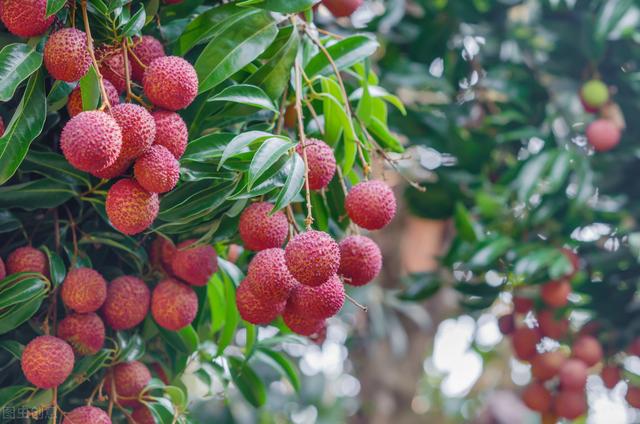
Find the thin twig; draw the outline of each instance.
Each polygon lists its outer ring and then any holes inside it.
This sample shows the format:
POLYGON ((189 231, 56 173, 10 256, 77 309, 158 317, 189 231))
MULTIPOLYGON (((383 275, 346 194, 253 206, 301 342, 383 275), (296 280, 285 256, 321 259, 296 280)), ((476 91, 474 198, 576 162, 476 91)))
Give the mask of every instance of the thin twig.
POLYGON ((87 10, 87 0, 81 0, 81 6, 85 31, 87 39, 87 47, 98 78, 102 99, 102 106, 106 106, 107 110, 111 110, 111 105, 109 101, 104 82, 101 72, 100 73, 98 62, 95 55, 94 43, 90 28, 87 10))
POLYGON ((307 216, 305 220, 305 226, 308 231, 313 223, 311 199, 311 194, 309 182, 309 169, 306 148, 306 138, 304 130, 304 125, 302 111, 302 104, 301 97, 302 93, 301 76, 301 67, 299 59, 296 57, 295 66, 295 107, 297 115, 299 139, 302 144, 302 153, 305 166, 305 184, 307 208, 307 216))
POLYGON ((345 294, 346 299, 355 306, 362 310, 362 311, 366 312, 368 311, 368 307, 361 304, 349 295, 347 294, 345 294))

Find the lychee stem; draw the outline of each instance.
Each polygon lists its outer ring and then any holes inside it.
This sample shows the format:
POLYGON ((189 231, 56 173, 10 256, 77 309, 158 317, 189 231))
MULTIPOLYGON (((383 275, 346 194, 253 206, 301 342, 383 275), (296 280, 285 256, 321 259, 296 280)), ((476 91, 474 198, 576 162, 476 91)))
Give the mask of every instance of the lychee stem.
POLYGON ((305 188, 306 192, 307 214, 305 221, 305 226, 307 230, 311 229, 313 221, 310 186, 309 183, 309 169, 306 148, 306 138, 304 130, 304 125, 303 121, 301 96, 302 92, 301 75, 301 67, 299 58, 296 58, 295 65, 295 107, 297 116, 299 139, 302 144, 302 151, 305 168, 305 188))
POLYGON ((364 312, 368 312, 368 307, 365 306, 361 304, 349 295, 345 293, 345 296, 347 300, 355 306, 362 310, 364 312))
POLYGON ((81 6, 84 26, 87 39, 87 48, 89 53, 96 73, 98 77, 99 83, 102 99, 102 105, 106 107, 109 111, 111 108, 111 104, 110 104, 104 83, 103 77, 99 69, 99 65, 95 56, 94 43, 90 28, 87 10, 87 0, 81 0, 81 6))
POLYGON ((276 135, 280 135, 282 131, 283 126, 284 126, 286 102, 288 94, 288 83, 284 89, 280 104, 277 122, 275 133, 276 135))
POLYGON ((147 67, 147 65, 145 65, 135 53, 132 47, 128 44, 126 44, 126 50, 127 48, 129 54, 137 63, 144 71, 147 67))
POLYGON ((296 234, 300 233, 300 227, 299 229, 296 219, 295 221, 295 216, 292 209, 291 205, 288 205, 286 209, 287 213, 287 217, 289 222, 293 228, 294 229, 294 233, 296 234))

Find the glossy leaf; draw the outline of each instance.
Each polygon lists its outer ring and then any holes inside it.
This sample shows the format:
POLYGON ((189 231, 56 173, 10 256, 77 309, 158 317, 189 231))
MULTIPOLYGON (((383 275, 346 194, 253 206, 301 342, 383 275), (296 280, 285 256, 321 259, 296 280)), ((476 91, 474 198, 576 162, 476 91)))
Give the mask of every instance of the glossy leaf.
MULTIPOLYGON (((360 34, 347 37, 333 44, 326 48, 329 54, 332 58, 338 69, 342 70, 372 55, 377 49, 379 45, 375 38, 369 35, 360 34)), ((308 63, 305 68, 305 72, 310 78, 318 74, 324 75, 328 75, 334 72, 333 68, 326 55, 319 51, 308 63)))
POLYGON ((27 44, 9 44, 0 51, 0 102, 5 102, 11 99, 20 83, 25 80, 32 74, 39 69, 42 64, 43 58, 42 54, 38 52, 27 44))
POLYGON ((262 109, 266 109, 274 112, 278 112, 278 110, 271 100, 261 88, 251 85, 241 84, 226 88, 221 92, 207 101, 212 102, 231 102, 251 106, 262 109))

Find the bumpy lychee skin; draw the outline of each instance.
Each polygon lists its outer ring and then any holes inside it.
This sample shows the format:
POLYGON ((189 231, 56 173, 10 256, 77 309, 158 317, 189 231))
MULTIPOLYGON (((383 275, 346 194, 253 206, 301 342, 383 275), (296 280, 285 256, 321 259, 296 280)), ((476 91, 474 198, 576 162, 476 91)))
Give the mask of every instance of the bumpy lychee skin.
POLYGON ((111 165, 107 167, 97 171, 92 171, 91 174, 96 177, 103 179, 112 179, 122 175, 128 170, 132 163, 132 160, 119 155, 116 161, 111 165))
POLYGON ((545 352, 535 356, 531 360, 531 373, 534 378, 540 381, 546 381, 556 376, 560 369, 567 359, 567 356, 562 351, 558 350, 559 351, 553 351, 545 352))
POLYGON ((86 74, 91 64, 91 59, 87 47, 87 38, 84 32, 75 28, 64 28, 52 34, 46 42, 44 50, 44 62, 48 72, 56 79, 68 82, 73 82, 78 80, 86 74))
POLYGON ((43 34, 50 26, 54 20, 54 16, 46 17, 46 8, 47 0, 3 0, 0 9, 0 18, 8 30, 15 35, 22 37, 31 37, 43 34))
POLYGON ((351 220, 360 227, 370 230, 377 230, 386 226, 393 218, 396 212, 396 200, 393 191, 382 181, 373 180, 359 183, 350 190, 345 201, 345 208, 351 220))
POLYGON ((63 383, 72 372, 74 364, 74 355, 72 347, 67 343, 59 338, 46 335, 37 337, 27 344, 22 354, 21 363, 22 370, 27 380, 35 386, 41 389, 47 389, 56 387, 63 383))
POLYGON ((101 170, 115 163, 121 151, 123 140, 120 128, 115 120, 108 113, 97 111, 85 111, 77 115, 67 122, 61 134, 60 144, 65 157, 71 165, 80 170, 88 172, 101 170))
POLYGON ((66 414, 62 424, 111 424, 112 422, 107 413, 103 410, 99 408, 91 406, 83 406, 74 409, 66 414))
POLYGON ((168 275, 174 275, 172 264, 173 258, 176 252, 176 245, 170 240, 163 237, 157 237, 152 243, 150 251, 150 257, 152 265, 157 269, 162 270, 168 275))
POLYGON ((26 246, 15 249, 7 258, 6 269, 8 275, 9 275, 21 272, 31 272, 40 273, 46 276, 49 276, 49 269, 47 257, 42 251, 29 246, 26 246))
POLYGON ((97 58, 100 64, 99 68, 102 76, 111 82, 116 89, 118 93, 122 93, 126 88, 126 78, 124 58, 121 50, 107 49, 109 50, 102 50, 97 53, 97 58))
POLYGON ((533 382, 522 392, 522 399, 526 406, 531 410, 544 413, 549 411, 552 406, 552 396, 548 389, 547 390, 541 382, 533 382))
POLYGON ((4 279, 7 275, 6 269, 4 261, 0 257, 0 280, 4 279))
POLYGON ((112 225, 124 234, 131 235, 137 234, 149 228, 157 216, 159 211, 159 199, 157 193, 150 193, 142 187, 135 181, 131 179, 122 179, 114 184, 108 191, 106 201, 106 212, 112 225))
POLYGON ((188 240, 179 244, 172 263, 172 268, 176 276, 190 284, 196 286, 202 286, 206 285, 209 279, 218 269, 217 253, 213 247, 209 245, 203 245, 192 247, 196 240, 188 240))
POLYGON ((621 131, 612 121, 605 119, 599 119, 588 125, 586 132, 586 136, 589 143, 594 149, 595 151, 602 152, 608 151, 616 147, 619 143, 621 136, 621 131))
POLYGON ((597 110, 606 104, 609 99, 609 91, 607 86, 601 80, 591 80, 583 85, 580 93, 582 101, 590 108, 597 110))
POLYGON ((344 286, 338 276, 334 275, 326 282, 320 286, 312 287, 299 284, 294 288, 288 301, 287 307, 301 316, 305 316, 311 319, 325 319, 333 316, 337 314, 344 304, 345 296, 344 286))
POLYGON ((339 274, 345 277, 345 283, 355 286, 362 286, 372 281, 379 273, 382 267, 382 255, 378 246, 374 241, 367 237, 355 235, 356 236, 350 236, 341 241, 339 245, 340 249, 340 261, 339 274))
POLYGON ((628 404, 632 407, 638 409, 640 409, 640 387, 629 385, 625 398, 628 404))
POLYGON ((246 321, 258 325, 265 325, 270 323, 278 316, 282 314, 285 308, 286 302, 274 302, 262 299, 254 294, 251 289, 251 285, 248 280, 244 280, 237 289, 236 296, 236 304, 241 317, 246 321))
POLYGON ((272 248, 281 248, 287 237, 289 229, 289 224, 285 215, 282 211, 278 211, 270 215, 274 205, 267 202, 258 202, 250 205, 241 213, 239 224, 239 233, 246 249, 257 251, 272 248))
POLYGON ((588 407, 585 394, 583 391, 563 390, 556 395, 554 402, 554 412, 558 417, 572 420, 584 415, 587 411, 588 407))
POLYGON ((190 324, 195 318, 198 308, 198 299, 196 294, 192 288, 185 284, 181 283, 174 279, 169 278, 162 281, 155 287, 152 293, 151 309, 153 317, 158 325, 166 329, 173 331, 179 330, 190 324))
POLYGON ((583 390, 587 382, 588 371, 586 364, 582 360, 572 358, 565 361, 559 370, 560 383, 563 390, 583 390))
POLYGON ((286 301, 297 283, 289 271, 286 265, 284 250, 279 248, 273 248, 258 252, 249 264, 247 276, 247 280, 253 294, 263 302, 272 303, 280 303, 286 301))
POLYGON ((105 327, 103 322, 99 316, 94 313, 86 314, 71 314, 60 321, 57 332, 57 336, 68 342, 79 355, 94 355, 103 347, 105 339, 105 327))
POLYGON ((135 159, 144 153, 152 144, 156 134, 155 122, 152 116, 144 107, 130 103, 124 103, 114 106, 111 110, 112 116, 118 124, 122 132, 122 144, 121 155, 126 158, 135 159))
POLYGON ((182 109, 190 105, 197 95, 198 91, 198 78, 195 70, 191 64, 180 57, 174 56, 166 56, 155 59, 147 68, 144 74, 143 83, 144 92, 149 100, 155 105, 165 109, 174 111, 182 109))
POLYGON ((138 399, 143 390, 151 380, 152 376, 146 365, 138 361, 122 363, 116 365, 107 376, 105 383, 106 393, 111 395, 112 391, 112 384, 116 385, 113 389, 117 397, 119 403, 124 406, 131 407, 137 407, 141 405, 138 399))
POLYGON ((569 295, 571 292, 571 285, 569 281, 564 279, 562 280, 552 281, 542 285, 541 292, 541 299, 549 306, 555 308, 559 308, 567 305, 569 295))
POLYGON ((326 325, 326 320, 321 320, 311 319, 304 316, 289 308, 285 308, 282 316, 285 323, 290 330, 297 334, 305 336, 311 336, 322 331, 322 330, 326 325))
MULTIPOLYGON (((156 38, 149 35, 144 35, 140 38, 134 38, 134 44, 133 51, 135 55, 144 66, 148 66, 155 59, 165 56, 164 48, 161 42, 156 38)), ((131 66, 132 77, 137 81, 141 82, 143 80, 144 70, 136 58, 131 57, 129 61, 131 66)))
POLYGON ((318 286, 323 284, 329 280, 338 271, 340 263, 340 250, 338 245, 329 234, 319 231, 312 230, 296 235, 287 245, 285 251, 285 256, 287 267, 294 278, 301 283, 310 286, 318 286))
POLYGON ((603 368, 600 375, 602 379, 605 386, 609 389, 613 389, 620 381, 622 377, 621 371, 619 367, 612 365, 608 365, 603 368))
POLYGON ((139 278, 132 276, 122 276, 115 279, 108 285, 106 301, 103 306, 102 311, 104 317, 107 324, 115 330, 124 330, 132 328, 141 323, 145 318, 149 310, 151 294, 149 289, 145 283, 139 278))
POLYGON ((154 119, 156 124, 156 136, 153 144, 164 146, 173 154, 176 159, 180 159, 184 153, 186 149, 188 141, 188 130, 185 122, 176 112, 159 110, 152 113, 154 119))
POLYGON ((561 340, 567 335, 569 328, 569 321, 565 318, 560 318, 556 319, 554 313, 548 310, 545 310, 538 313, 537 319, 542 335, 557 340, 561 340))
POLYGON ((95 270, 88 268, 75 268, 70 271, 63 282, 61 292, 61 297, 65 305, 71 309, 79 313, 87 313, 97 311, 103 304, 107 295, 107 284, 104 278, 95 270))
POLYGON ((323 3, 335 17, 349 17, 363 4, 363 0, 323 0, 322 4, 323 3))
POLYGON ((515 330, 512 336, 512 345, 516 357, 521 360, 529 360, 537 354, 537 345, 541 338, 540 332, 536 329, 523 327, 515 330))
POLYGON ((304 149, 306 152, 309 177, 309 188, 312 190, 320 190, 326 188, 332 180, 336 170, 336 160, 333 151, 330 146, 323 141, 316 139, 307 139, 303 149, 302 144, 298 145, 297 151, 302 157, 304 149))
POLYGON ((131 415, 132 420, 132 424, 156 424, 156 421, 152 413, 148 408, 144 406, 139 406, 141 407, 136 408, 131 415))
POLYGON ((572 347, 572 353, 574 357, 581 360, 589 367, 593 366, 602 360, 603 356, 603 351, 602 346, 598 340, 594 337, 585 335, 578 338, 574 343, 572 347))
POLYGON ((134 175, 139 184, 148 191, 156 193, 164 193, 172 190, 178 182, 180 175, 180 165, 171 152, 163 146, 157 145, 153 145, 141 156, 136 161, 134 167, 134 175))
MULTIPOLYGON (((81 87, 78 85, 71 93, 68 100, 67 105, 67 110, 70 116, 73 117, 77 115, 83 111, 82 98, 81 91, 81 87)), ((120 100, 118 92, 111 82, 105 79, 103 81, 105 89, 109 102, 112 106, 120 103, 120 100)))

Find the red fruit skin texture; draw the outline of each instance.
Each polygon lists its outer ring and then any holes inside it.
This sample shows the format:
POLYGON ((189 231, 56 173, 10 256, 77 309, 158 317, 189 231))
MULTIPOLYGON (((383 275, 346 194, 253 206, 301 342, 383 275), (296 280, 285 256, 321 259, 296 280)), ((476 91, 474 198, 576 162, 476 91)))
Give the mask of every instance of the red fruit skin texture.
POLYGON ((247 284, 254 295, 263 302, 272 303, 281 303, 287 300, 295 286, 298 284, 290 273, 286 265, 284 250, 279 248, 274 248, 261 251, 256 254, 249 264, 247 276, 247 284))
POLYGON ((304 336, 311 336, 322 331, 322 330, 326 325, 326 320, 321 320, 311 319, 301 315, 289 308, 285 308, 282 316, 285 323, 290 330, 297 334, 304 336))
POLYGON ((588 407, 585 395, 583 391, 563 391, 558 392, 554 401, 554 412, 559 417, 569 419, 571 420, 579 417, 586 413, 588 407))
POLYGON ((85 111, 77 115, 67 122, 61 134, 60 144, 64 155, 71 165, 80 170, 88 172, 101 170, 115 163, 120 153, 123 144, 122 133, 116 121, 108 113, 97 111, 85 111))
POLYGON ((198 92, 198 78, 195 70, 191 64, 180 57, 174 56, 165 56, 156 59, 148 66, 144 74, 143 83, 144 92, 149 100, 155 105, 161 108, 173 111, 179 110, 189 106, 196 96, 198 92))
POLYGON ((111 109, 111 113, 121 129, 122 133, 122 145, 121 154, 124 158, 135 159, 144 153, 152 144, 156 134, 155 122, 152 116, 144 107, 130 103, 122 103, 115 106, 111 109))
POLYGON ((266 325, 272 322, 278 316, 282 314, 285 308, 286 302, 276 302, 266 301, 255 295, 251 290, 249 282, 245 279, 238 287, 236 293, 236 305, 242 319, 253 324, 260 325, 266 325))
POLYGON ((566 355, 561 351, 549 351, 537 355, 531 359, 531 373, 534 378, 540 381, 546 381, 556 376, 567 359, 566 355))
POLYGON ((152 113, 156 126, 156 136, 154 140, 154 144, 164 146, 173 154, 175 158, 179 160, 184 153, 188 142, 188 130, 186 124, 180 115, 175 112, 169 111, 159 110, 152 113))
POLYGON ((93 312, 86 314, 73 314, 69 315, 59 322, 57 336, 69 343, 77 354, 82 355, 94 355, 103 347, 105 339, 105 327, 101 318, 93 312))
POLYGON ((4 261, 0 257, 0 280, 4 279, 7 275, 6 269, 4 261))
POLYGON ((560 380, 560 384, 563 390, 582 390, 586 385, 588 374, 588 369, 584 362, 578 359, 571 358, 564 362, 564 364, 560 367, 558 375, 560 380))
POLYGON ((551 409, 553 400, 551 394, 548 389, 547 390, 541 382, 534 382, 525 388, 522 394, 523 401, 528 408, 534 411, 543 413, 547 412, 551 409))
MULTIPOLYGON (((157 58, 165 56, 164 48, 161 42, 154 37, 148 35, 144 35, 140 38, 134 38, 134 46, 133 51, 136 57, 147 67, 151 62, 157 58)), ((132 76, 134 80, 141 82, 144 75, 144 70, 137 60, 136 61, 132 56, 129 61, 131 68, 132 76)))
POLYGON ((620 382, 621 378, 621 369, 617 366, 610 365, 604 367, 601 372, 601 377, 606 388, 612 389, 620 382))
POLYGON ((302 284, 310 286, 318 286, 323 284, 329 280, 338 271, 340 263, 340 250, 338 245, 329 234, 319 231, 312 230, 296 235, 287 245, 285 251, 285 256, 287 267, 294 278, 302 284))
POLYGON ((119 94, 126 90, 126 82, 125 65, 123 56, 121 50, 108 49, 110 50, 102 50, 97 53, 100 71, 103 77, 110 81, 116 89, 119 94))
MULTIPOLYGON (((73 117, 77 115, 83 111, 81 89, 79 85, 70 93, 67 105, 67 110, 70 116, 73 117)), ((103 79, 104 86, 106 91, 109 102, 112 106, 120 103, 120 100, 118 92, 111 82, 105 79, 103 79)))
POLYGON ((395 215, 397 206, 395 197, 393 191, 383 181, 373 180, 359 183, 350 190, 345 201, 345 206, 347 213, 352 221, 357 225, 368 230, 378 230, 384 227, 392 220, 395 215))
POLYGON ((355 286, 362 286, 367 284, 373 280, 380 272, 382 268, 382 255, 378 245, 368 237, 355 235, 346 238, 339 243, 340 253, 340 261, 339 274, 345 277, 345 283, 355 286))
POLYGON ((131 415, 132 420, 133 424, 156 424, 156 420, 151 412, 148 408, 144 406, 139 406, 141 407, 136 408, 131 415))
POLYGON ((186 240, 178 245, 172 263, 172 268, 176 276, 190 284, 196 286, 202 286, 206 285, 210 277, 218 270, 217 254, 214 248, 209 245, 203 245, 191 247, 197 240, 186 240))
POLYGON ((132 163, 132 160, 119 155, 115 163, 100 170, 91 172, 92 175, 98 178, 105 179, 112 179, 122 175, 128 170, 132 163))
POLYGON ((515 330, 512 336, 512 344, 515 356, 519 359, 523 361, 529 360, 537 354, 537 345, 541 339, 541 335, 537 329, 523 327, 515 330))
POLYGON ((138 399, 143 390, 151 380, 152 376, 146 365, 138 361, 130 361, 132 362, 121 363, 114 366, 111 372, 106 378, 105 383, 106 392, 109 396, 112 392, 112 384, 115 383, 114 390, 120 404, 129 407, 138 407, 141 405, 138 399))
POLYGON ((53 23, 55 16, 46 17, 46 8, 47 0, 3 0, 0 9, 0 18, 8 30, 13 34, 22 37, 31 37, 43 34, 50 26, 53 23))
POLYGON ((299 315, 304 316, 310 319, 320 320, 328 318, 337 314, 344 304, 345 298, 344 286, 338 276, 334 275, 325 283, 319 286, 312 287, 299 284, 293 290, 287 304, 287 308, 299 315))
POLYGON ((632 407, 638 409, 640 409, 640 388, 638 387, 633 386, 629 386, 627 390, 627 392, 625 398, 628 404, 632 407))
POLYGON ((147 190, 154 193, 164 193, 172 190, 178 182, 180 175, 180 165, 171 152, 163 146, 157 145, 153 145, 141 156, 136 161, 134 167, 134 174, 136 179, 141 186, 147 190))
POLYGON ((166 238, 159 236, 153 242, 151 246, 150 253, 151 262, 154 268, 164 271, 168 275, 174 275, 171 263, 176 252, 176 246, 172 241, 166 238))
POLYGON ((568 334, 569 328, 569 321, 565 318, 556 319, 553 312, 548 310, 543 310, 538 313, 537 319, 542 335, 557 340, 561 340, 568 334))
POLYGON ((515 320, 513 314, 507 314, 498 318, 498 325, 500 332, 504 335, 509 335, 513 333, 515 329, 515 320))
POLYGON ((198 308, 198 299, 196 294, 192 288, 174 279, 169 278, 162 281, 155 287, 152 293, 151 307, 152 315, 158 325, 166 329, 173 331, 179 330, 190 324, 195 318, 198 308))
POLYGON ((271 215, 270 213, 274 205, 267 202, 258 202, 250 205, 241 213, 239 224, 239 233, 245 248, 254 251, 259 251, 272 248, 281 248, 287 237, 289 230, 289 224, 284 212, 278 211, 271 215))
POLYGON ((574 357, 581 360, 589 367, 594 366, 603 359, 603 350, 599 341, 594 337, 586 335, 578 338, 574 343, 572 347, 572 353, 574 357))
POLYGON ((519 314, 525 314, 532 310, 534 303, 532 299, 524 297, 514 296, 513 301, 514 307, 514 311, 519 314))
POLYGON ((613 122, 605 119, 599 119, 588 125, 586 132, 586 136, 589 143, 597 152, 603 152, 608 151, 616 147, 619 143, 621 136, 621 131, 613 122))
POLYGON ((46 255, 41 251, 32 247, 26 246, 15 249, 7 258, 6 267, 7 276, 9 275, 21 272, 31 272, 40 273, 46 276, 49 275, 48 261, 46 255))
POLYGON ((62 285, 61 294, 62 300, 66 306, 78 313, 87 313, 97 311, 103 304, 107 295, 107 284, 104 278, 95 270, 88 268, 76 268, 69 271, 62 285))
POLYGON ((320 190, 326 188, 331 181, 336 171, 336 161, 333 150, 323 141, 314 138, 306 140, 304 148, 301 144, 297 146, 297 151, 302 157, 304 149, 306 152, 309 177, 309 188, 312 190, 320 190))
POLYGON ((74 409, 66 414, 62 424, 111 424, 112 422, 107 413, 103 410, 99 408, 91 406, 83 406, 74 409))
POLYGON ((560 308, 568 304, 568 297, 571 292, 571 283, 567 280, 550 281, 541 287, 541 297, 545 304, 554 308, 560 308))
POLYGON ((137 234, 145 230, 150 227, 157 216, 159 211, 159 199, 157 193, 151 193, 144 189, 135 181, 131 179, 122 179, 115 183, 108 191, 106 201, 106 211, 110 221, 113 226, 124 234, 131 235, 137 234))
POLYGON ((21 363, 22 370, 27 380, 35 386, 41 389, 47 389, 56 387, 63 383, 72 372, 74 364, 74 355, 72 347, 64 341, 56 337, 46 335, 37 337, 27 344, 22 354, 21 363))
POLYGON ((150 290, 142 279, 132 276, 122 276, 115 279, 108 285, 107 292, 107 297, 102 309, 102 313, 107 324, 115 330, 125 330, 133 328, 142 322, 145 318, 149 310, 151 295, 150 290))
POLYGON ((44 50, 44 62, 48 72, 52 76, 56 79, 68 82, 73 82, 78 80, 84 76, 87 72, 91 63, 91 59, 87 47, 87 38, 84 32, 75 28, 64 28, 52 34, 46 42, 44 50))
POLYGON ((349 17, 363 4, 364 0, 323 0, 322 2, 327 9, 336 17, 349 17))

